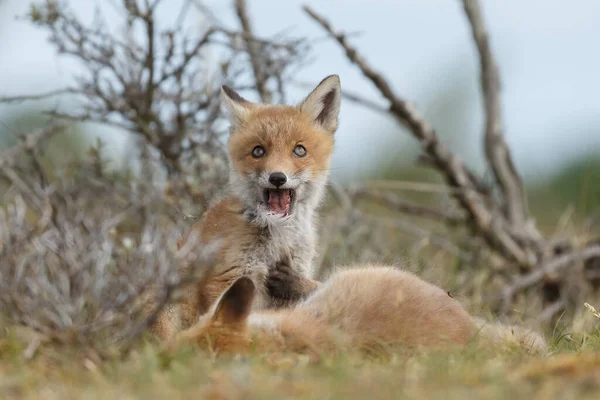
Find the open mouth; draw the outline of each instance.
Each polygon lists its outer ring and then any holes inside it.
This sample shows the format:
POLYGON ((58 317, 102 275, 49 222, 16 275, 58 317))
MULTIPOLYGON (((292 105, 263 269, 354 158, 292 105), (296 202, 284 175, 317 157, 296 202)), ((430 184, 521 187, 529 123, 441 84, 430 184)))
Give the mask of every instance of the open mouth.
POLYGON ((265 189, 264 193, 265 201, 270 212, 277 214, 281 216, 286 216, 290 214, 293 205, 295 194, 293 189, 265 189))

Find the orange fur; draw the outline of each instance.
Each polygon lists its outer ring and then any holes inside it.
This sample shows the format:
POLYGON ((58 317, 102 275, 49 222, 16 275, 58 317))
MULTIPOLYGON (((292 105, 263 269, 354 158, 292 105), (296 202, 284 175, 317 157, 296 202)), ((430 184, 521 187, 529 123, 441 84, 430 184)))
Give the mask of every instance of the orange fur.
POLYGON ((186 342, 194 342, 202 348, 209 342, 213 343, 212 350, 225 353, 245 352, 254 347, 264 351, 290 351, 316 353, 352 348, 367 348, 380 342, 395 345, 435 347, 464 346, 477 337, 484 346, 500 346, 506 343, 515 344, 526 350, 538 353, 546 353, 546 343, 538 334, 524 329, 496 324, 488 325, 482 320, 472 317, 460 304, 440 288, 422 280, 413 274, 389 267, 370 266, 344 270, 336 273, 308 298, 294 308, 251 312, 251 304, 254 294, 254 288, 249 278, 241 277, 227 290, 213 308, 194 326, 175 338, 173 346, 186 342), (244 309, 232 323, 224 324, 221 314, 231 306, 244 309))
POLYGON ((334 141, 333 135, 311 122, 308 116, 295 107, 285 106, 274 106, 251 109, 244 123, 234 129, 228 143, 228 148, 232 163, 232 168, 242 173, 283 170, 294 174, 308 169, 319 172, 324 173, 329 169, 329 162, 333 151, 334 141), (252 149, 258 145, 265 147, 268 156, 255 160, 251 155, 252 149), (311 151, 303 158, 294 157, 292 151, 297 144, 303 145, 311 151))
POLYGON ((316 245, 315 210, 322 198, 333 150, 341 94, 338 76, 330 76, 322 81, 304 101, 297 106, 256 104, 248 102, 228 87, 222 87, 223 101, 230 112, 231 131, 228 143, 228 154, 231 164, 230 193, 209 207, 200 221, 193 225, 178 243, 179 249, 188 244, 198 246, 216 240, 221 242, 221 250, 215 259, 216 264, 207 277, 189 289, 180 302, 160 314, 151 330, 162 340, 170 339, 175 332, 194 323, 236 279, 243 275, 251 277, 256 287, 255 308, 274 307, 295 301, 287 297, 304 297, 319 285, 311 277, 316 245), (269 177, 273 172, 284 173, 288 179, 280 189, 293 192, 293 204, 290 196, 289 214, 275 215, 265 199, 266 190, 281 190, 270 183, 269 177), (266 285, 270 269, 285 259, 295 274, 278 287, 287 295, 285 300, 271 298, 266 285), (261 146, 266 153, 258 159, 252 155, 256 146, 261 146), (294 153, 297 146, 302 146, 307 152, 301 157, 294 153))

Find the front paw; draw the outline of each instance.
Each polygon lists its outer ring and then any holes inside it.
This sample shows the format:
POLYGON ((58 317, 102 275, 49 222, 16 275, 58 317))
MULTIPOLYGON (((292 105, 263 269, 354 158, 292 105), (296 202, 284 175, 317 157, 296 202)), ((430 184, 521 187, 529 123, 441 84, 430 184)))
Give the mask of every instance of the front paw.
POLYGON ((274 299, 288 301, 293 300, 297 300, 301 295, 299 288, 301 286, 302 276, 290 267, 288 263, 278 262, 270 270, 267 279, 266 285, 269 296, 274 299))

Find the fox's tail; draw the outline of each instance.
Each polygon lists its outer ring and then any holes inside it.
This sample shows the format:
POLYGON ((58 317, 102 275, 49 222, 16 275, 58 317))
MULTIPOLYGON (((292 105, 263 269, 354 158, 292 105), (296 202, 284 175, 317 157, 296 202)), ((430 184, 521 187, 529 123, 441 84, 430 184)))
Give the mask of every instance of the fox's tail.
POLYGON ((521 349, 536 355, 547 355, 549 350, 546 340, 538 333, 532 330, 519 326, 511 325, 507 325, 497 322, 492 322, 486 321, 480 318, 474 318, 478 328, 478 339, 480 343, 485 346, 490 346, 495 348, 516 349, 521 349))

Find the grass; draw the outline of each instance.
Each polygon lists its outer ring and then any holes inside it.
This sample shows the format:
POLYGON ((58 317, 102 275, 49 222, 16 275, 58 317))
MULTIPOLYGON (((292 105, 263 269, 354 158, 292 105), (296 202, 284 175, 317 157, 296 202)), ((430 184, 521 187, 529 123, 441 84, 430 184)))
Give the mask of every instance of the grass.
POLYGON ((597 398, 600 387, 600 332, 573 340, 559 335, 551 341, 554 354, 548 357, 529 356, 519 352, 475 351, 469 347, 457 352, 392 352, 369 359, 352 354, 310 361, 306 356, 290 354, 255 354, 229 357, 200 352, 190 347, 182 349, 167 357, 147 342, 139 346, 124 361, 112 355, 103 359, 96 354, 75 348, 41 345, 35 353, 29 353, 26 332, 6 328, 0 340, 0 398, 89 399, 182 398, 233 399, 282 399, 289 398, 312 399, 391 399, 408 398, 445 399, 568 398, 587 399, 597 398))

